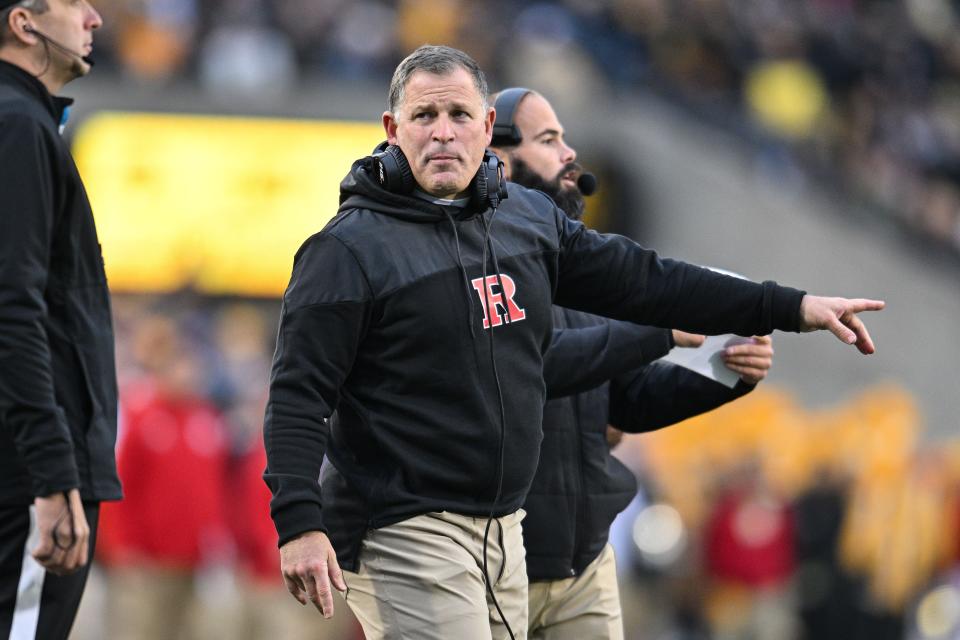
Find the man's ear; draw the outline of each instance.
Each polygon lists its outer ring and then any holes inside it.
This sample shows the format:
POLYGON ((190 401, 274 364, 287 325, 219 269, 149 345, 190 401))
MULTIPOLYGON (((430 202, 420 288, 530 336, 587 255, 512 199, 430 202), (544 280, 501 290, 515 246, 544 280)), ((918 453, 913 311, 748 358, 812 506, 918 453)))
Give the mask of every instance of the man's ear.
POLYGON ((496 117, 496 112, 493 107, 489 107, 485 118, 484 125, 486 137, 486 145, 489 146, 493 135, 493 127, 496 117))
POLYGON ((16 7, 8 15, 8 25, 9 30, 18 41, 27 45, 33 45, 37 44, 38 40, 37 36, 32 32, 31 13, 23 7, 16 7))
POLYGON ((397 145, 397 122, 391 111, 385 111, 382 116, 382 120, 388 143, 391 145, 397 145))

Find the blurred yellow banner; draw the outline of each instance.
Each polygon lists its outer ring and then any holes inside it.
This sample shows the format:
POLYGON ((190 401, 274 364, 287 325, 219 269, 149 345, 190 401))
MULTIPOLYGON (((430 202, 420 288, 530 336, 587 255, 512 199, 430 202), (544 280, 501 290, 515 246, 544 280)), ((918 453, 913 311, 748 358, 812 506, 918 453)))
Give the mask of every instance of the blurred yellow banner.
POLYGON ((163 292, 191 285, 203 293, 254 296, 280 296, 289 280, 294 253, 308 236, 320 230, 338 209, 339 184, 354 160, 370 153, 385 136, 380 124, 105 112, 89 118, 77 130, 73 152, 92 203, 111 289, 130 292, 163 292))

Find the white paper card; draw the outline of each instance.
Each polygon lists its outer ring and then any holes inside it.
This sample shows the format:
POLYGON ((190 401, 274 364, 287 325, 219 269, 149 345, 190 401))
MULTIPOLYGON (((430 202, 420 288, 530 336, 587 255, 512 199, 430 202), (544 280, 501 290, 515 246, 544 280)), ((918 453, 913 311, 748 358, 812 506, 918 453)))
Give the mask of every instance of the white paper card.
POLYGON ((724 349, 730 346, 752 342, 752 339, 730 334, 716 336, 708 336, 703 345, 697 348, 682 348, 676 347, 667 355, 660 359, 679 365, 733 388, 740 379, 738 374, 725 366, 722 356, 724 349))

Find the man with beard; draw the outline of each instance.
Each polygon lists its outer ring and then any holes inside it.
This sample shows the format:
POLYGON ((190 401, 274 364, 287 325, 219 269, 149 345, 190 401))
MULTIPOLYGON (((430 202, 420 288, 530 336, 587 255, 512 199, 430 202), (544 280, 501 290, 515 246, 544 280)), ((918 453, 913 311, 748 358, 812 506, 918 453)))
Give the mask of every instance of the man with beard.
MULTIPOLYGON (((527 513, 523 529, 529 585, 528 637, 558 639, 593 637, 623 638, 623 629, 613 552, 607 540, 611 523, 636 495, 636 482, 630 471, 609 453, 608 434, 615 443, 622 431, 639 432, 660 428, 714 408, 744 395, 766 376, 772 362, 773 351, 769 337, 754 337, 753 343, 728 348, 723 360, 742 377, 733 390, 677 365, 654 361, 675 346, 700 346, 702 336, 615 321, 560 307, 553 307, 554 329, 588 328, 597 340, 555 340, 545 357, 544 372, 549 398, 543 413, 544 437, 538 469, 524 506, 527 513)), ((581 219, 585 201, 577 181, 583 170, 576 162, 576 153, 564 140, 564 130, 547 99, 527 88, 510 88, 495 96, 496 119, 492 147, 505 164, 505 177, 516 183, 545 192, 571 219, 581 219)))

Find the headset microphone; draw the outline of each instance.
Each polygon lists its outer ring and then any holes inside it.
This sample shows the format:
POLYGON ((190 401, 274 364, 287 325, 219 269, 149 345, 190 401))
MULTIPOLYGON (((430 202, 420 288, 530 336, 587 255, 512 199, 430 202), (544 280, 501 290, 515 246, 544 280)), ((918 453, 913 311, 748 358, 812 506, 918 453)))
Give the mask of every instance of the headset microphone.
POLYGON ((91 67, 95 66, 95 62, 91 56, 84 55, 65 46, 56 40, 45 34, 37 30, 29 24, 23 26, 24 31, 35 35, 54 47, 67 54, 76 57, 91 67))
POLYGON ((586 172, 584 172, 577 178, 577 186, 580 192, 585 196, 591 196, 597 191, 597 180, 594 174, 586 172))

